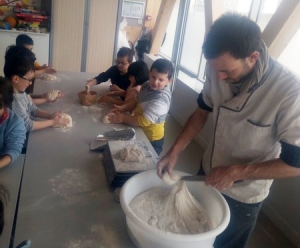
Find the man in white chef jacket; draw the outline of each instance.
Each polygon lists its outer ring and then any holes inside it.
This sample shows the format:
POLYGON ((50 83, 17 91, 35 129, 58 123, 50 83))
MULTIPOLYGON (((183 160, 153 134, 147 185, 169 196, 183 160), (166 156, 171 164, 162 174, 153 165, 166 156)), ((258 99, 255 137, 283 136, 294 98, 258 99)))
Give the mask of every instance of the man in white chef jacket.
POLYGON ((258 25, 246 17, 237 14, 227 13, 219 18, 211 27, 203 45, 203 53, 207 60, 206 77, 203 90, 198 97, 198 107, 185 124, 183 130, 169 151, 158 163, 157 168, 159 177, 165 171, 171 174, 179 155, 193 138, 199 133, 205 124, 210 113, 213 120, 213 134, 202 160, 199 173, 206 175, 206 184, 216 188, 222 193, 229 205, 231 213, 230 223, 226 230, 215 239, 214 248, 240 248, 244 247, 253 230, 263 201, 268 196, 272 179, 299 176, 300 172, 300 80, 293 74, 269 56, 267 47, 261 38, 261 32, 258 25), (243 180, 243 183, 233 183, 238 180, 243 180))

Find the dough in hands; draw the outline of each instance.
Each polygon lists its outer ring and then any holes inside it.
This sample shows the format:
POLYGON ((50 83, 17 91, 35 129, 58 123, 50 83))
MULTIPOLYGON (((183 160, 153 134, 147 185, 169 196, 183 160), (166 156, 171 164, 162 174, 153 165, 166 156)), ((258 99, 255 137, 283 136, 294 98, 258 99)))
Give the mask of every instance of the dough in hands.
POLYGON ((108 120, 109 116, 110 115, 105 115, 102 120, 103 123, 108 124, 110 123, 109 118, 108 120))
POLYGON ((120 155, 121 159, 125 161, 126 162, 143 162, 145 158, 145 153, 141 150, 135 147, 129 146, 130 147, 125 147, 120 151, 120 155))
POLYGON ((176 173, 173 172, 171 176, 169 173, 165 171, 162 175, 162 180, 166 183, 170 185, 174 185, 175 184, 179 181, 180 181, 181 177, 176 173))
POLYGON ((57 80, 57 77, 55 75, 51 74, 46 74, 41 77, 43 80, 49 81, 53 81, 57 80))
POLYGON ((59 126, 59 125, 54 127, 59 128, 69 128, 73 126, 72 124, 72 120, 71 116, 65 113, 62 113, 62 114, 61 118, 69 120, 68 125, 67 123, 64 127, 63 125, 59 126))
POLYGON ((60 93, 60 90, 52 90, 48 92, 46 97, 48 101, 53 101, 57 98, 60 93))

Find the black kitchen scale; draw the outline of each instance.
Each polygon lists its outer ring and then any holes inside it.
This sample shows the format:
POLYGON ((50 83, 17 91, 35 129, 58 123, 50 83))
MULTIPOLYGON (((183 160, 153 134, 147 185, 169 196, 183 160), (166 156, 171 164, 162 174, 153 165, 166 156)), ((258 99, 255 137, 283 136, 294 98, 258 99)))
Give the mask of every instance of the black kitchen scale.
POLYGON ((115 187, 122 187, 125 182, 130 178, 136 174, 143 171, 156 169, 156 164, 158 160, 158 156, 153 152, 152 152, 144 141, 139 141, 133 140, 131 141, 108 141, 104 149, 103 156, 103 160, 107 179, 110 186, 115 187), (120 152, 124 146, 135 146, 144 152, 145 156, 143 162, 124 162, 120 156, 120 152))
POLYGON ((128 128, 126 129, 109 131, 99 135, 91 142, 90 146, 90 150, 103 152, 103 161, 108 182, 109 185, 113 187, 122 187, 125 182, 131 177, 136 174, 143 171, 148 170, 156 169, 156 164, 158 160, 158 157, 154 150, 148 147, 152 145, 148 142, 135 140, 135 130, 132 128, 128 128), (142 151, 146 155, 142 162, 124 162, 120 156, 120 152, 124 147, 128 147, 133 146, 137 148, 142 151))

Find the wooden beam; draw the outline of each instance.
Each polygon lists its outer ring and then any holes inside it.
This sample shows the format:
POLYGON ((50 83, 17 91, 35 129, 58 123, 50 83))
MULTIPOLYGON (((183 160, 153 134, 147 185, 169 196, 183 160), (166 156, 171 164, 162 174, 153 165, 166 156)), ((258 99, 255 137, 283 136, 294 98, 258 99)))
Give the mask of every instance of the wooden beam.
POLYGON ((160 48, 170 19, 176 0, 162 0, 160 6, 158 15, 156 21, 155 25, 152 31, 152 43, 150 51, 150 54, 155 54, 159 53, 160 48))
POLYGON ((269 48, 269 52, 272 57, 278 58, 300 27, 300 0, 282 0, 276 11, 272 17, 262 33, 262 38, 266 44, 269 48))
POLYGON ((224 12, 224 2, 220 2, 219 0, 204 0, 205 21, 205 29, 206 27, 205 33, 207 34, 213 22, 221 16, 224 12))

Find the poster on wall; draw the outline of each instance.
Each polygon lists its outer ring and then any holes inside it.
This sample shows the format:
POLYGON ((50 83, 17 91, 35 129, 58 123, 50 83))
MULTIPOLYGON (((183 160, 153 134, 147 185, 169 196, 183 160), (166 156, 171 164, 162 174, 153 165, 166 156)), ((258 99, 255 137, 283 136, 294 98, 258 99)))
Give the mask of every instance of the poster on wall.
POLYGON ((145 2, 133 1, 128 0, 124 0, 123 2, 122 9, 122 17, 126 17, 133 18, 143 19, 144 15, 145 2))

